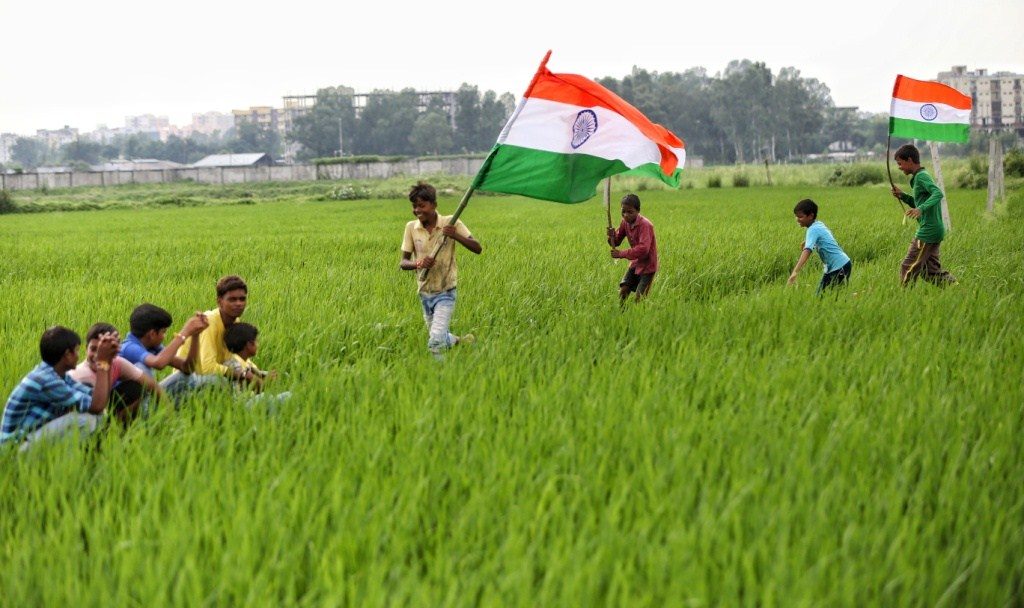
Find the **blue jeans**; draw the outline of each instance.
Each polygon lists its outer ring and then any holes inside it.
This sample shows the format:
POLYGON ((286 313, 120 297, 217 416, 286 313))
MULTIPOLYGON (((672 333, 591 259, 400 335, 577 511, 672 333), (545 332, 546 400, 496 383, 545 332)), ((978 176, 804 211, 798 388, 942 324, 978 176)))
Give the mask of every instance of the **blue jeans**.
POLYGON ((442 350, 450 347, 456 343, 457 338, 449 332, 449 325, 454 311, 456 300, 456 288, 451 289, 437 294, 420 294, 423 311, 424 319, 428 329, 428 349, 435 354, 439 354, 442 350))
POLYGON ((186 395, 195 391, 212 387, 228 388, 230 386, 227 378, 213 374, 204 375, 198 374, 184 374, 180 371, 176 371, 160 382, 160 386, 177 406, 186 395))

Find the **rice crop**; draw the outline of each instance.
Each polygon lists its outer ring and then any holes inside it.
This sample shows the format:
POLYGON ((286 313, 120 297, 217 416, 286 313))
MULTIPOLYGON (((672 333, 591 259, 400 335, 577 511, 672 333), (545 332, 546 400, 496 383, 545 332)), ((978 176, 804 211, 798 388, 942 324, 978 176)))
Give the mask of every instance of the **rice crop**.
MULTIPOLYGON (((130 309, 147 300, 172 311, 176 328, 193 311, 214 308, 216 278, 240 273, 249 283, 250 305, 242 319, 260 328, 260 366, 283 372, 275 389, 295 393, 272 414, 219 395, 196 400, 177 411, 166 408, 124 431, 112 426, 88 443, 56 442, 22 454, 4 445, 0 456, 0 605, 593 606, 1018 606, 1024 603, 1024 274, 1024 197, 1018 190, 996 214, 985 214, 984 191, 951 191, 952 231, 943 246, 943 262, 961 281, 956 287, 898 287, 897 271, 914 229, 884 188, 761 187, 756 180, 747 188, 642 191, 642 211, 655 224, 662 266, 648 300, 619 309, 616 287, 626 263, 609 258, 601 204, 560 205, 512 197, 478 197, 462 218, 485 249, 480 257, 460 249, 455 333, 475 333, 478 342, 436 361, 429 355, 412 273, 398 270, 400 238, 411 207, 404 199, 324 200, 313 191, 243 205, 162 207, 4 216, 0 221, 0 391, 5 395, 37 361, 41 330, 59 323, 83 332, 93 321, 108 320, 126 332, 130 309), (821 267, 815 255, 793 288, 785 285, 804 238, 791 207, 808 196, 854 263, 851 286, 820 299, 813 296, 821 267)), ((438 211, 450 214, 460 192, 444 196, 438 211)), ((189 186, 189 196, 206 197, 217 188, 189 186)))

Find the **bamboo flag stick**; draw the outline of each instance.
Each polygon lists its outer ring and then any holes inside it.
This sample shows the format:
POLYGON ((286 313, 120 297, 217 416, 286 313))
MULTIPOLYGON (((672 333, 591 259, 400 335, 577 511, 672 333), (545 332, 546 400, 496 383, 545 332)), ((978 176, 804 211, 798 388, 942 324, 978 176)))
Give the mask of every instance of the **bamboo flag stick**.
POLYGON ((609 229, 613 228, 610 209, 611 181, 611 176, 606 178, 604 186, 604 205, 607 216, 607 225, 609 229))

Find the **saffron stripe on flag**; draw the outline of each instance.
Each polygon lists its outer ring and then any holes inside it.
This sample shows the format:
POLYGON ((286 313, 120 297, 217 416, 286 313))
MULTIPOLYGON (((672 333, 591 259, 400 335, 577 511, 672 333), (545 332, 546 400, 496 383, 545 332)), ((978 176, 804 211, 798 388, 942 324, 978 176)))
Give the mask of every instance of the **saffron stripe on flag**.
POLYGON ((959 109, 970 110, 972 105, 971 98, 961 93, 954 88, 941 83, 917 80, 898 74, 893 91, 893 97, 907 101, 923 103, 941 103, 959 109))

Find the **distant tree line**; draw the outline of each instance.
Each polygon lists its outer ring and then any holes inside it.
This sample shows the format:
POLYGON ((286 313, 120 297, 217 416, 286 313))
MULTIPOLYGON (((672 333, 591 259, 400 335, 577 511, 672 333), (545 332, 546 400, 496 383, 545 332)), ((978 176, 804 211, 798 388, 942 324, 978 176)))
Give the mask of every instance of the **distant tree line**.
POLYGON ((316 102, 310 111, 295 120, 289 140, 302 146, 298 156, 303 159, 334 156, 341 150, 346 154, 415 155, 434 155, 486 151, 493 145, 498 133, 514 108, 514 98, 508 93, 499 96, 493 90, 481 94, 475 85, 464 84, 456 91, 451 118, 440 96, 430 98, 425 109, 420 111, 420 95, 412 88, 398 92, 375 90, 357 116, 353 101, 353 89, 343 86, 324 88, 317 91, 316 102))
MULTIPOLYGON (((34 138, 18 138, 11 153, 15 164, 28 169, 46 164, 91 165, 118 158, 152 158, 188 164, 213 153, 266 152, 278 158, 287 146, 295 150, 298 160, 336 156, 341 149, 347 155, 435 155, 489 151, 514 108, 515 100, 510 93, 480 92, 477 86, 463 83, 455 93, 451 115, 440 97, 431 98, 422 109, 419 94, 413 89, 374 92, 357 114, 352 87, 340 86, 319 89, 311 109, 295 120, 285 142, 275 130, 248 123, 215 135, 170 136, 165 143, 142 134, 119 137, 106 145, 81 139, 53 151, 34 138)), ((827 86, 816 79, 803 77, 797 68, 785 67, 774 73, 762 62, 740 60, 730 62, 724 71, 713 75, 699 67, 680 72, 651 72, 637 67, 621 79, 606 76, 597 81, 627 100, 655 122, 662 124, 685 139, 688 152, 716 164, 792 160, 827 151, 831 142, 844 142, 850 148, 879 155, 884 154, 889 116, 836 107, 827 86)), ((1008 148, 1017 143, 1013 135, 975 133, 968 144, 945 147, 952 154, 986 153, 989 137, 1001 137, 1008 148)))

